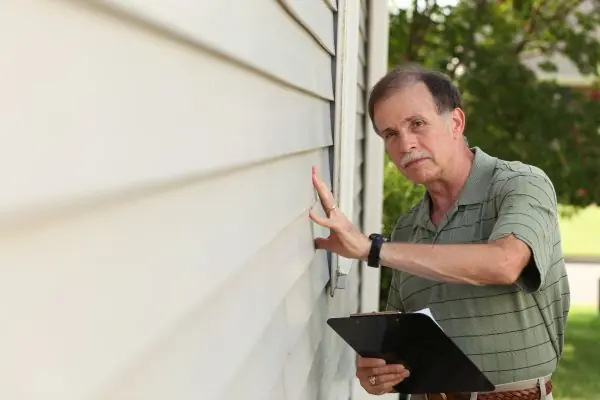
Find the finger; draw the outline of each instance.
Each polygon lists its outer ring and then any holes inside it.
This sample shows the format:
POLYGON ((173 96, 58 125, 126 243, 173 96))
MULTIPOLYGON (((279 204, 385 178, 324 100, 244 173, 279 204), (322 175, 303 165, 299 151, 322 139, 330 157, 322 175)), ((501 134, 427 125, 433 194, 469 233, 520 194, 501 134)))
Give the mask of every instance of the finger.
POLYGON ((375 376, 391 374, 394 375, 399 374, 403 374, 406 370, 402 366, 395 364, 397 365, 392 365, 380 367, 370 368, 357 368, 357 374, 360 378, 367 379, 372 376, 375 376))
POLYGON ((372 375, 393 374, 401 374, 408 370, 402 365, 400 364, 390 364, 384 366, 372 368, 372 369, 370 373, 372 375))
POLYGON ((324 238, 316 238, 315 241, 315 248, 318 249, 323 249, 330 250, 332 247, 332 240, 324 238))
POLYGON ((394 381, 402 377, 402 375, 400 374, 384 374, 382 375, 374 375, 368 376, 362 380, 366 382, 369 386, 374 387, 384 384, 384 383, 394 381), (374 384, 370 382, 372 378, 374 378, 373 383, 374 381, 374 384))
POLYGON ((360 368, 371 368, 378 367, 386 365, 386 361, 382 359, 376 358, 369 358, 359 357, 357 360, 357 367, 360 368))
POLYGON ((376 386, 382 385, 386 383, 393 383, 393 387, 394 386, 401 381, 407 378, 407 376, 403 373, 399 373, 401 374, 388 374, 380 375, 376 376, 376 386))
POLYGON ((371 376, 376 376, 389 374, 394 375, 404 375, 408 376, 408 371, 403 365, 399 364, 391 364, 378 367, 371 368, 365 367, 358 367, 356 375, 361 379, 367 379, 371 376))
MULTIPOLYGON (((370 389, 371 392, 377 394, 384 392, 385 393, 390 391, 397 385, 406 379, 406 374, 387 374, 378 376, 377 375, 376 385, 371 385, 370 389)), ((370 384, 367 380, 366 385, 370 385, 370 384)))
POLYGON ((319 198, 324 209, 329 209, 334 206, 335 202, 332 194, 329 190, 327 186, 318 176, 316 167, 312 167, 312 175, 313 185, 317 191, 319 198))
POLYGON ((374 386, 371 386, 370 391, 371 389, 371 393, 376 394, 382 394, 390 392, 393 388, 404 380, 404 378, 400 378, 398 379, 374 386))
POLYGON ((384 383, 375 385, 370 385, 372 384, 367 381, 361 381, 360 383, 363 388, 369 393, 375 395, 382 395, 388 393, 390 393, 396 384, 389 382, 384 383))
POLYGON ((309 209, 309 216, 311 220, 312 220, 319 225, 327 228, 331 229, 333 225, 329 219, 318 215, 316 213, 312 208, 310 211, 309 209))

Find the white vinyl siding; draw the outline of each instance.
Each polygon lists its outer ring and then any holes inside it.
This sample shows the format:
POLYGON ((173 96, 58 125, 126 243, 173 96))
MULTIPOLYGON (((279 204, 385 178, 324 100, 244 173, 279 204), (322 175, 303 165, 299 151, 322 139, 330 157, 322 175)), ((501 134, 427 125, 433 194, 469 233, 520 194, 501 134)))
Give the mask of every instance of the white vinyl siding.
MULTIPOLYGON (((357 124, 364 132, 362 140, 364 151, 362 170, 362 183, 361 187, 363 204, 361 211, 362 228, 365 233, 381 232, 381 220, 383 197, 383 163, 384 157, 383 141, 375 134, 365 109, 365 114, 357 113, 357 124)), ((366 57, 365 70, 359 68, 358 77, 359 88, 363 90, 365 98, 369 88, 373 86, 388 70, 387 62, 389 21, 387 3, 362 0, 360 5, 363 12, 361 34, 367 39, 364 50, 366 57)), ((379 291, 380 269, 368 267, 363 261, 360 268, 360 312, 370 312, 379 310, 379 291)), ((355 379, 352 394, 352 400, 384 399, 389 400, 398 399, 398 394, 390 394, 381 396, 369 395, 355 379)), ((362 136, 357 132, 357 137, 362 136)), ((366 97, 364 104, 366 109, 366 97)))
POLYGON ((368 41, 367 36, 368 11, 366 0, 360 0, 361 8, 359 23, 359 39, 358 66, 357 85, 358 83, 357 96, 356 143, 355 172, 354 190, 355 194, 354 221, 356 225, 362 228, 363 192, 364 170, 365 144, 365 125, 369 119, 366 110, 366 103, 368 90, 366 86, 365 77, 367 70, 367 63, 366 58, 368 41))
MULTIPOLYGON (((354 375, 354 352, 325 325, 326 318, 355 312, 359 305, 359 269, 353 269, 346 288, 331 298, 326 289, 329 277, 326 253, 313 250, 313 238, 327 234, 309 221, 307 212, 316 202, 310 179, 311 165, 331 184, 333 129, 336 0, 320 0, 310 4, 291 0, 186 1, 106 0, 96 2, 26 0, 0 3, 0 23, 9 35, 0 36, 0 51, 5 54, 0 79, 0 128, 7 142, 0 149, 0 176, 6 187, 0 201, 0 318, 6 322, 0 335, 0 397, 4 399, 116 400, 255 399, 349 399, 354 375)), ((355 173, 357 183, 364 158, 362 137, 357 142, 355 173)), ((358 221, 363 206, 357 191, 354 218, 358 221)))

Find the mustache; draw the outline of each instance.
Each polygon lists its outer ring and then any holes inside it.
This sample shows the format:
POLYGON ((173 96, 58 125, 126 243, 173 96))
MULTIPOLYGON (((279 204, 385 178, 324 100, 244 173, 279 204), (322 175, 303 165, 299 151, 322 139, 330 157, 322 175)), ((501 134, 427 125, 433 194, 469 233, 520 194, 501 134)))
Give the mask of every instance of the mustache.
POLYGON ((432 157, 428 152, 422 151, 412 151, 414 152, 407 153, 401 158, 400 163, 403 168, 407 166, 408 164, 419 160, 432 158, 432 157))

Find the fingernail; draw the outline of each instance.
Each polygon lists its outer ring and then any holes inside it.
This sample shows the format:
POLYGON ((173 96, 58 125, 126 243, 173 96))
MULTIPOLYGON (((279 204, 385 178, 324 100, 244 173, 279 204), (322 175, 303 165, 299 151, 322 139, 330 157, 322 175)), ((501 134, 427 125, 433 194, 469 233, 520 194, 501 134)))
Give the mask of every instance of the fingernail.
POLYGON ((410 376, 410 373, 407 369, 404 373, 405 378, 406 377, 410 376))

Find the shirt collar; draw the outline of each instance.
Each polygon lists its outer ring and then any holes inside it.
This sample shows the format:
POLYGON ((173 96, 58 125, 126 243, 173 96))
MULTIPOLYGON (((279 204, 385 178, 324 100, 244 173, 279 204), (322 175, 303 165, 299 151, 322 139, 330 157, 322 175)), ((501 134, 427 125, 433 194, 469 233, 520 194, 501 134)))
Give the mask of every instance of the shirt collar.
POLYGON ((475 147, 470 150, 474 153, 474 159, 470 173, 466 183, 458 199, 458 205, 467 205, 480 203, 486 200, 488 195, 487 190, 491 181, 497 162, 497 158, 490 156, 478 147, 475 147))
MULTIPOLYGON (((486 200, 488 193, 488 188, 492 178, 496 164, 497 158, 490 156, 478 147, 474 147, 470 149, 474 154, 474 158, 470 172, 465 185, 459 196, 456 206, 461 206, 481 203, 486 200)), ((416 219, 416 223, 421 226, 428 229, 435 229, 430 221, 430 195, 426 192, 417 212, 416 219)))

